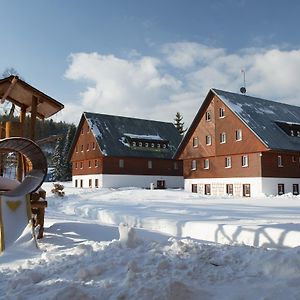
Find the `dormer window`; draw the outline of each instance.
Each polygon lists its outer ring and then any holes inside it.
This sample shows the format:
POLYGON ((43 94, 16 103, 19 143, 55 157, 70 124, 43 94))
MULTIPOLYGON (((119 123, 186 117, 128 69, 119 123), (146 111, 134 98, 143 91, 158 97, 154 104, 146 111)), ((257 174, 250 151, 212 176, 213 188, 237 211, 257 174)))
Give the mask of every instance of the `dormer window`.
POLYGON ((300 137, 300 123, 295 123, 279 121, 275 121, 275 124, 281 129, 288 135, 292 137, 300 137))
POLYGON ((136 142, 134 142, 136 141, 132 142, 132 146, 135 147, 136 146, 136 142))
POLYGON ((155 144, 153 143, 151 143, 151 147, 154 148, 155 146, 155 144))
POLYGON ((165 144, 163 144, 163 149, 166 149, 167 145, 165 144))
POLYGON ((158 142, 157 147, 158 148, 162 147, 161 146, 158 142))
POLYGON ((290 135, 293 136, 294 136, 294 130, 290 130, 290 135))
POLYGON ((149 147, 149 143, 147 141, 145 144, 145 147, 149 147))
POLYGON ((142 145, 143 147, 142 142, 140 142, 138 143, 139 147, 142 147, 142 145))

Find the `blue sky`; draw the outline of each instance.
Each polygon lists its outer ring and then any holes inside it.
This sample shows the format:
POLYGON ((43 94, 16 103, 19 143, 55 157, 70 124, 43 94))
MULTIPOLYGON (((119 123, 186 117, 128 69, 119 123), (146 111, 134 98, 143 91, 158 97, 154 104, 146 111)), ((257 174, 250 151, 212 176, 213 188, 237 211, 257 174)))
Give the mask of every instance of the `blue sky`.
POLYGON ((300 103, 300 89, 298 81, 300 69, 300 56, 299 23, 300 1, 245 1, 239 0, 207 1, 147 0, 100 1, 93 0, 79 1, 40 0, 16 1, 12 0, 1 2, 1 21, 2 27, 0 54, 0 73, 7 67, 14 67, 31 84, 65 104, 66 109, 55 118, 77 123, 82 111, 89 111, 171 121, 177 110, 182 113, 188 126, 202 102, 209 88, 214 87, 237 92, 242 84, 241 69, 246 69, 248 94, 295 104, 300 103))

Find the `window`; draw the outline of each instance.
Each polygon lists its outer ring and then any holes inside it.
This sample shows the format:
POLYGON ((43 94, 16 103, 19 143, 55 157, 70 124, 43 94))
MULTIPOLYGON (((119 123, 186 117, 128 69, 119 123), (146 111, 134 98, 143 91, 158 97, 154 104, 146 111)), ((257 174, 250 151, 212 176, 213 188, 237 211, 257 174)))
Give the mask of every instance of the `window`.
POLYGON ((209 159, 204 159, 204 169, 209 169, 209 159))
POLYGON ((93 150, 95 150, 95 142, 93 142, 93 150))
POLYGON ((211 191, 210 184, 205 184, 204 187, 204 191, 205 195, 210 195, 211 193, 211 191))
POLYGON ((91 167, 91 163, 90 159, 88 163, 89 167, 90 169, 91 167))
POLYGON ((219 108, 219 118, 224 118, 225 116, 225 109, 223 108, 219 108))
POLYGON ((80 188, 83 188, 83 180, 81 178, 80 183, 80 188))
POLYGON ((178 162, 174 162, 173 168, 175 169, 173 170, 178 170, 178 162))
POLYGON ((297 137, 300 137, 300 131, 297 131, 297 137))
POLYGON ((294 130, 290 130, 290 135, 293 136, 294 136, 294 130))
POLYGON ((243 196, 246 197, 250 197, 251 193, 250 195, 250 184, 243 184, 243 196))
POLYGON ((155 146, 155 144, 153 143, 151 143, 151 147, 154 148, 155 146))
POLYGON ((196 170, 197 168, 197 161, 196 160, 192 160, 191 165, 191 170, 196 170))
POLYGON ((77 189, 78 185, 78 180, 76 178, 75 182, 75 186, 77 189))
POLYGON ((248 155, 243 155, 242 158, 242 167, 248 167, 248 155))
POLYGON ((87 143, 86 148, 87 151, 89 151, 89 143, 87 143))
POLYGON ((281 154, 280 156, 279 154, 277 158, 278 162, 278 167, 283 167, 283 162, 281 154))
POLYGON ((98 165, 98 160, 96 159, 94 163, 95 168, 96 168, 100 165, 98 165))
POLYGON ((90 133, 90 127, 87 128, 87 133, 90 133))
POLYGON ((81 152, 85 151, 84 150, 84 145, 81 145, 81 152))
POLYGON ((225 157, 225 168, 231 168, 231 157, 225 157))
POLYGON ((158 142, 157 147, 158 148, 162 147, 161 146, 158 142))
POLYGON ((89 179, 89 186, 91 189, 92 185, 92 179, 89 179))
POLYGON ((149 143, 147 141, 145 144, 145 147, 149 147, 149 143))
POLYGON ((284 184, 278 184, 278 195, 283 195, 284 193, 284 184))
POLYGON ((220 142, 221 144, 226 143, 226 133, 224 132, 220 134, 220 142))
POLYGON ((163 144, 163 148, 166 149, 166 144, 163 144))
POLYGON ((84 134, 84 129, 82 127, 81 132, 81 134, 84 134))
POLYGON ((233 184, 226 184, 226 191, 227 195, 233 195, 233 184))
POLYGON ((197 193, 197 184, 192 184, 191 188, 192 186, 192 193, 197 193))
POLYGON ((78 165, 76 161, 75 163, 75 169, 79 168, 78 167, 78 165))
POLYGON ((83 162, 80 162, 80 169, 83 169, 83 162))
POLYGON ((119 161, 119 168, 124 168, 124 161, 125 160, 121 159, 119 161))
POLYGON ((136 141, 132 142, 132 146, 135 147, 136 146, 136 142, 134 142, 136 141))
POLYGON ((207 121, 211 121, 211 111, 207 111, 205 115, 206 122, 207 121))
POLYGON ((199 143, 199 141, 197 137, 194 137, 193 140, 193 147, 198 147, 199 143))
POLYGON ((236 142, 237 141, 241 141, 242 139, 242 131, 243 130, 240 129, 236 130, 235 135, 236 142))
POLYGON ((76 146, 75 149, 76 153, 78 153, 78 146, 76 146))
POLYGON ((139 144, 139 147, 142 147, 142 142, 137 143, 139 144))
POLYGON ((293 184, 293 195, 299 195, 299 184, 293 184))
POLYGON ((206 135, 206 145, 211 145, 211 136, 210 135, 206 135))
POLYGON ((152 169, 152 161, 148 161, 148 169, 152 169))
POLYGON ((294 156, 292 156, 292 162, 295 163, 296 161, 296 157, 294 156))
POLYGON ((95 188, 98 188, 99 187, 99 183, 98 179, 95 179, 95 188))

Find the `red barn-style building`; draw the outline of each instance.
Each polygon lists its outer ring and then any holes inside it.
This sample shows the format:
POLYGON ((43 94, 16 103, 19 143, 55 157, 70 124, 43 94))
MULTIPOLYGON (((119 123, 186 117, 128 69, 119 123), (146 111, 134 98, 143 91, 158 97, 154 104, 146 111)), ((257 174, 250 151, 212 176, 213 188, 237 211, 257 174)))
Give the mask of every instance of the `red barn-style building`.
POLYGON ((181 137, 178 131, 172 123, 163 122, 92 113, 85 112, 82 116, 70 151, 72 166, 72 181, 74 187, 141 187, 148 188, 152 183, 155 188, 174 188, 183 187, 182 161, 172 159, 181 140, 181 137))
POLYGON ((300 174, 300 107, 290 105, 248 96, 215 89, 211 89, 208 94, 180 145, 176 154, 177 159, 183 160, 183 171, 186 190, 209 195, 222 195, 227 194, 239 196, 255 196, 263 194, 274 195, 288 193, 299 194, 300 174))

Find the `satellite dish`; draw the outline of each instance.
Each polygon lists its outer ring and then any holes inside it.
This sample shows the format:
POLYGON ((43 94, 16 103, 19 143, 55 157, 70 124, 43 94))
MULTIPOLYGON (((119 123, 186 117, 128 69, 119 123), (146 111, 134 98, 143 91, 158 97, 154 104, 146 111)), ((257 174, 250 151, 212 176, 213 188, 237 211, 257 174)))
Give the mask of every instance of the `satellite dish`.
POLYGON ((240 90, 241 93, 244 94, 246 93, 246 88, 245 87, 241 87, 240 90))

